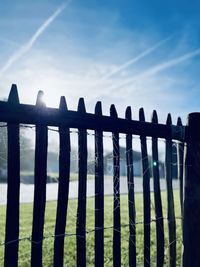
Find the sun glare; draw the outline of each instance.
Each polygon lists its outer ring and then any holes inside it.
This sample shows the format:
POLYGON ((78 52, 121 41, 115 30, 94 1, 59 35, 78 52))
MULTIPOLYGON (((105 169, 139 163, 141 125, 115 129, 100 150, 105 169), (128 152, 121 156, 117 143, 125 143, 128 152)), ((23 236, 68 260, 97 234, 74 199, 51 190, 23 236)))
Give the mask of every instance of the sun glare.
POLYGON ((58 108, 59 106, 59 100, 57 95, 52 93, 52 94, 48 92, 47 94, 46 92, 42 95, 41 100, 47 107, 49 107, 58 108))

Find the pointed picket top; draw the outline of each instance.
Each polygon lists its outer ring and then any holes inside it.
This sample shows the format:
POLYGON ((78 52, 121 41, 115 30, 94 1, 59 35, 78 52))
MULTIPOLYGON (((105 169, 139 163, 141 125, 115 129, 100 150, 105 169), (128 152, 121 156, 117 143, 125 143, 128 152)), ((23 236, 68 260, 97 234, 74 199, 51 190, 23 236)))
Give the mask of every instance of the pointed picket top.
POLYGON ((178 117, 177 122, 177 126, 182 126, 182 121, 180 117, 178 117))
POLYGON ((172 120, 171 115, 172 114, 168 113, 166 124, 168 125, 172 125, 172 120))
POLYGON ((41 107, 45 107, 46 105, 44 101, 43 100, 44 96, 44 92, 40 90, 41 91, 38 91, 37 99, 36 102, 36 106, 41 107))
POLYGON ((131 108, 129 105, 126 109, 125 114, 125 118, 129 120, 133 119, 132 118, 132 113, 131 108))
POLYGON ((110 114, 112 117, 117 118, 118 117, 116 109, 114 104, 112 104, 110 108, 110 114))
POLYGON ((65 97, 63 96, 61 96, 59 105, 59 109, 63 111, 67 111, 68 109, 65 97))
POLYGON ((140 108, 139 113, 139 120, 143 122, 145 122, 145 118, 144 109, 142 108, 140 108))
POLYGON ((98 115, 102 115, 102 105, 101 101, 99 101, 96 103, 95 110, 95 114, 98 115))
POLYGON ((8 99, 8 102, 14 104, 19 104, 19 99, 18 90, 16 84, 12 84, 8 99))
POLYGON ((156 110, 153 110, 152 119, 152 123, 158 123, 158 119, 157 112, 156 110))
POLYGON ((82 113, 86 113, 86 109, 85 105, 84 98, 80 98, 79 100, 78 107, 78 111, 82 113))

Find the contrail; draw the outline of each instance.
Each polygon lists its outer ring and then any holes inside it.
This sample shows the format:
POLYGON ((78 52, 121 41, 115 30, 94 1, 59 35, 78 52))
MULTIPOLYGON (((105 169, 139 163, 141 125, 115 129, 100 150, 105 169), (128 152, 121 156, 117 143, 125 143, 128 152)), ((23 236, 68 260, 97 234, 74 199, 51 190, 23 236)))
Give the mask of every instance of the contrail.
POLYGON ((157 43, 153 46, 142 52, 142 53, 135 57, 125 63, 121 65, 117 68, 111 72, 102 77, 101 80, 104 80, 121 71, 125 69, 131 65, 137 62, 141 59, 150 54, 154 51, 158 49, 158 48, 166 43, 170 40, 171 40, 172 36, 168 36, 170 37, 164 39, 157 43))
POLYGON ((68 0, 68 1, 60 6, 37 30, 33 35, 28 42, 27 42, 17 51, 10 57, 4 66, 0 71, 0 76, 10 67, 19 59, 26 53, 30 50, 37 40, 44 32, 49 26, 59 15, 70 3, 73 0, 68 0))
POLYGON ((197 49, 184 55, 177 58, 175 58, 169 61, 158 65, 148 70, 141 74, 139 75, 142 76, 151 76, 156 74, 166 69, 170 68, 186 61, 200 55, 200 48, 198 49, 197 49))
POLYGON ((118 85, 107 88, 107 93, 109 90, 109 93, 117 89, 130 84, 131 83, 135 82, 137 80, 152 76, 164 70, 168 69, 186 61, 200 55, 200 48, 195 50, 194 50, 179 57, 173 59, 161 64, 159 64, 145 71, 140 74, 136 75, 136 76, 126 80, 125 81, 118 84, 118 85))

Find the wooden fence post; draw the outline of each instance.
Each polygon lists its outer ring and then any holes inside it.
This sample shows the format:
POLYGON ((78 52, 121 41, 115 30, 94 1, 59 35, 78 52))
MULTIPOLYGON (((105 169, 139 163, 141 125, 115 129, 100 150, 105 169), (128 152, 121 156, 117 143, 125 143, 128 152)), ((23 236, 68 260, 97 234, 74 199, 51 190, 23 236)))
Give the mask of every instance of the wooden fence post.
MULTIPOLYGON (((172 139, 170 138, 166 140, 165 162, 166 168, 166 184, 167 204, 167 215, 168 225, 169 245, 169 260, 168 258, 169 267, 176 267, 176 222, 174 204, 173 184, 172 183, 172 139)), ((169 114, 168 113, 166 125, 170 126, 172 125, 172 121, 171 114, 169 114)))
MULTIPOLYGON (((113 267, 120 267, 121 265, 121 225, 120 204, 120 156, 119 137, 119 133, 113 130, 112 134, 113 148, 113 195, 114 193, 113 200, 114 201, 113 206, 113 255, 113 267)), ((116 109, 114 105, 111 105, 110 109, 110 113, 111 117, 116 118, 118 117, 116 109)))
MULTIPOLYGON (((61 267, 64 266, 64 248, 65 232, 67 220, 68 199, 69 193, 70 168, 70 154, 71 150, 70 143, 70 132, 69 128, 65 127, 59 127, 59 139, 60 143, 59 148, 59 182, 58 189, 57 210, 55 230, 54 251, 54 267, 59 266, 61 267)), ((65 97, 61 97, 60 101, 60 105, 59 107, 61 115, 67 110, 67 106, 66 102, 65 97)))
MULTIPOLYGON (((47 169, 47 161, 48 139, 48 130, 46 125, 42 124, 42 120, 41 123, 36 125, 35 157, 34 178, 34 194, 33 213, 32 234, 32 238, 31 243, 32 241, 31 254, 31 267, 42 267, 42 255, 43 251, 42 247, 44 236, 44 223, 45 217, 46 195, 46 191, 47 169)), ((40 116, 45 113, 45 105, 42 101, 43 92, 39 90, 36 103, 40 116)))
POLYGON ((187 145, 186 147, 185 170, 185 178, 184 199, 184 203, 183 210, 184 208, 183 225, 183 267, 187 267, 189 266, 196 267, 200 267, 200 254, 199 250, 200 238, 200 113, 191 113, 188 117, 188 128, 186 134, 187 145))
MULTIPOLYGON (((134 175, 133 154, 133 138, 132 134, 127 134, 126 137, 126 154, 127 174, 128 195, 128 202, 129 222, 129 267, 133 267, 136 266, 136 213, 134 183, 134 175)), ((131 107, 127 107, 125 116, 127 120, 132 120, 132 114, 131 107)))
MULTIPOLYGON (((142 161, 143 181, 143 209, 144 223, 143 227, 144 231, 144 267, 149 267, 151 266, 150 257, 150 243, 151 245, 150 238, 151 231, 150 230, 151 212, 151 208, 150 189, 150 174, 149 163, 147 147, 147 143, 146 136, 142 134, 140 135, 141 151, 142 161)), ((145 117, 144 110, 142 107, 139 111, 139 119, 141 122, 145 122, 145 117)))
MULTIPOLYGON (((19 130, 19 124, 15 123, 8 123, 8 130, 7 134, 8 138, 8 174, 7 181, 8 185, 7 196, 6 224, 5 235, 5 253, 4 258, 5 256, 4 267, 14 267, 18 266, 19 231, 19 213, 20 185, 20 153, 19 130)), ((18 93, 16 85, 12 85, 8 101, 11 107, 19 105, 19 100, 18 93)))
MULTIPOLYGON (((160 186, 160 180, 159 163, 158 142, 158 138, 152 138, 152 153, 153 165, 152 170, 153 168, 153 181, 155 210, 156 224, 156 252, 157 250, 156 258, 157 256, 156 261, 157 267, 162 267, 164 263, 164 250, 165 246, 164 237, 163 213, 162 202, 160 186)), ((158 118, 157 113, 154 109, 152 117, 152 123, 158 123, 158 118)))
MULTIPOLYGON (((78 204, 77 211, 76 234, 76 238, 77 256, 76 260, 77 262, 76 266, 79 267, 86 267, 87 263, 86 254, 86 208, 87 186, 87 159, 88 155, 87 148, 87 130, 83 128, 80 127, 78 130, 78 152, 79 156, 78 163, 79 170, 78 173, 79 177, 78 192, 78 204)), ((83 118, 86 112, 84 100, 85 99, 81 98, 80 97, 78 107, 78 111, 83 118)))
MULTIPOLYGON (((101 131, 95 131, 95 266, 102 267, 104 266, 104 167, 103 146, 103 132, 101 131)), ((102 116, 102 107, 101 102, 97 102, 95 109, 95 114, 99 116, 102 116)))

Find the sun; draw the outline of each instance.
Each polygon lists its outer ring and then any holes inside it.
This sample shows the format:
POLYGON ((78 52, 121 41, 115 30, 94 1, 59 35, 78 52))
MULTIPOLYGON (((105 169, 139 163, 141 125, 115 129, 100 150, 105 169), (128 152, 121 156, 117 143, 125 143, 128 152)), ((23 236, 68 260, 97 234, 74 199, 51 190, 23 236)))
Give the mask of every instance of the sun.
POLYGON ((50 92, 52 91, 39 91, 38 96, 40 93, 40 102, 44 104, 45 106, 55 108, 59 108, 59 102, 60 96, 58 92, 57 94, 50 92))

